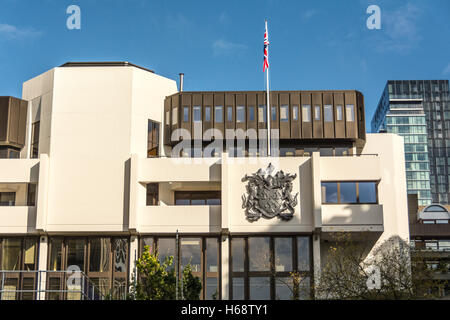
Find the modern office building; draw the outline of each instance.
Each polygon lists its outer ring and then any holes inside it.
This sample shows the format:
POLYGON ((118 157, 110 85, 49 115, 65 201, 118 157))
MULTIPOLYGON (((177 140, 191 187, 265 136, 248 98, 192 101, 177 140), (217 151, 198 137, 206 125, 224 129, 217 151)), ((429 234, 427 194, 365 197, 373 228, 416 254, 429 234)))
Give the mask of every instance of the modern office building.
POLYGON ((159 252, 160 256, 175 255, 180 266, 191 263, 194 274, 200 277, 202 284, 201 299, 290 299, 291 291, 286 286, 291 271, 297 270, 303 275, 302 298, 314 298, 313 283, 317 280, 336 232, 350 232, 356 241, 365 241, 373 247, 394 236, 409 240, 406 182, 403 139, 395 134, 366 134, 363 95, 357 91, 275 91, 270 94, 270 120, 266 115, 266 94, 258 91, 222 92, 190 92, 178 91, 176 82, 129 63, 69 63, 50 70, 24 83, 22 99, 2 98, 0 117, 0 143, 8 150, 0 161, 0 299, 62 299, 97 298, 109 293, 118 298, 123 297, 134 274, 134 263, 147 244, 159 252), (271 156, 267 156, 267 120, 273 130, 271 156), (82 282, 73 282, 74 270, 82 270, 82 282))
POLYGON ((371 123, 372 132, 382 132, 397 133, 405 138, 405 158, 407 181, 408 194, 418 194, 419 205, 424 206, 434 203, 449 204, 450 198, 450 105, 449 80, 412 80, 396 81, 388 80, 371 123))

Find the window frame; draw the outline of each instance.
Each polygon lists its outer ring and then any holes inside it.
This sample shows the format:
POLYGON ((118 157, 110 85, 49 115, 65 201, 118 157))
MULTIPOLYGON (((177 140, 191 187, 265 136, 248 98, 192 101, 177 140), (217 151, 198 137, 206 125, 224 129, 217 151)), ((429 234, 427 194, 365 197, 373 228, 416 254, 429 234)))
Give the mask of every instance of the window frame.
MULTIPOLYGON (((326 202, 326 198, 325 200, 322 196, 322 205, 336 205, 347 204, 351 205, 372 204, 379 204, 379 197, 378 186, 380 181, 363 181, 357 180, 359 181, 321 181, 321 189, 323 183, 336 183, 337 185, 337 202, 326 202), (375 185, 375 197, 376 201, 374 202, 360 202, 359 183, 369 183, 367 182, 374 183, 375 185), (340 186, 341 183, 355 183, 356 195, 356 202, 341 202, 340 197, 341 199, 340 186)), ((322 190, 321 193, 322 195, 322 190)))

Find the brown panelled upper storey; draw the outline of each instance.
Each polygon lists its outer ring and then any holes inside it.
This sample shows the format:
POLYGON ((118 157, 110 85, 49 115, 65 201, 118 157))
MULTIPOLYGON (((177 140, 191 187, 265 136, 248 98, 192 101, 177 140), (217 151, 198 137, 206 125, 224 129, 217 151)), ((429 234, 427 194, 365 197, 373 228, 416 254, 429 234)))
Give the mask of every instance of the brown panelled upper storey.
POLYGON ((363 147, 365 143, 365 132, 364 99, 360 92, 353 90, 343 91, 270 91, 270 119, 267 119, 266 98, 266 93, 262 91, 212 92, 182 92, 166 97, 164 105, 165 111, 164 144, 173 145, 179 141, 171 141, 171 135, 177 129, 182 128, 188 130, 192 139, 197 139, 210 128, 218 129, 225 139, 225 130, 230 129, 254 130, 267 129, 267 120, 271 120, 271 129, 279 129, 280 142, 300 142, 306 140, 319 142, 324 140, 331 141, 351 141, 358 147, 363 147))
POLYGON ((5 96, 7 97, 0 97, 0 146, 8 146, 18 148, 23 148, 25 141, 26 124, 27 114, 27 102, 17 98, 5 96))

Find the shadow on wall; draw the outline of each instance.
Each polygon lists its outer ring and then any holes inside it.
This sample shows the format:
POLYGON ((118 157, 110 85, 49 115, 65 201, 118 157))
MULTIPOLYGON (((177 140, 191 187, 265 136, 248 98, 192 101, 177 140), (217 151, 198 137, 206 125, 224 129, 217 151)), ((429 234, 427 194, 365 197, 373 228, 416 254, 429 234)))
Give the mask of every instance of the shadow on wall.
POLYGON ((130 196, 130 177, 131 163, 131 159, 132 158, 128 159, 124 162, 124 193, 123 198, 124 196, 123 203, 123 231, 128 231, 129 223, 129 218, 130 196))

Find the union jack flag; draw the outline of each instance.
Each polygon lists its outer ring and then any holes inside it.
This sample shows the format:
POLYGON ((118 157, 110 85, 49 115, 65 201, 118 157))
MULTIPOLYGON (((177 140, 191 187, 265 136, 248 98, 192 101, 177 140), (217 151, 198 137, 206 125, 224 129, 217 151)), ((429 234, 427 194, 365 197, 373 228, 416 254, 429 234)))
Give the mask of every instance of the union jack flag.
POLYGON ((264 42, 264 60, 263 67, 263 71, 264 73, 267 67, 267 69, 269 68, 268 53, 268 47, 269 43, 268 38, 267 21, 266 19, 265 24, 264 42))

